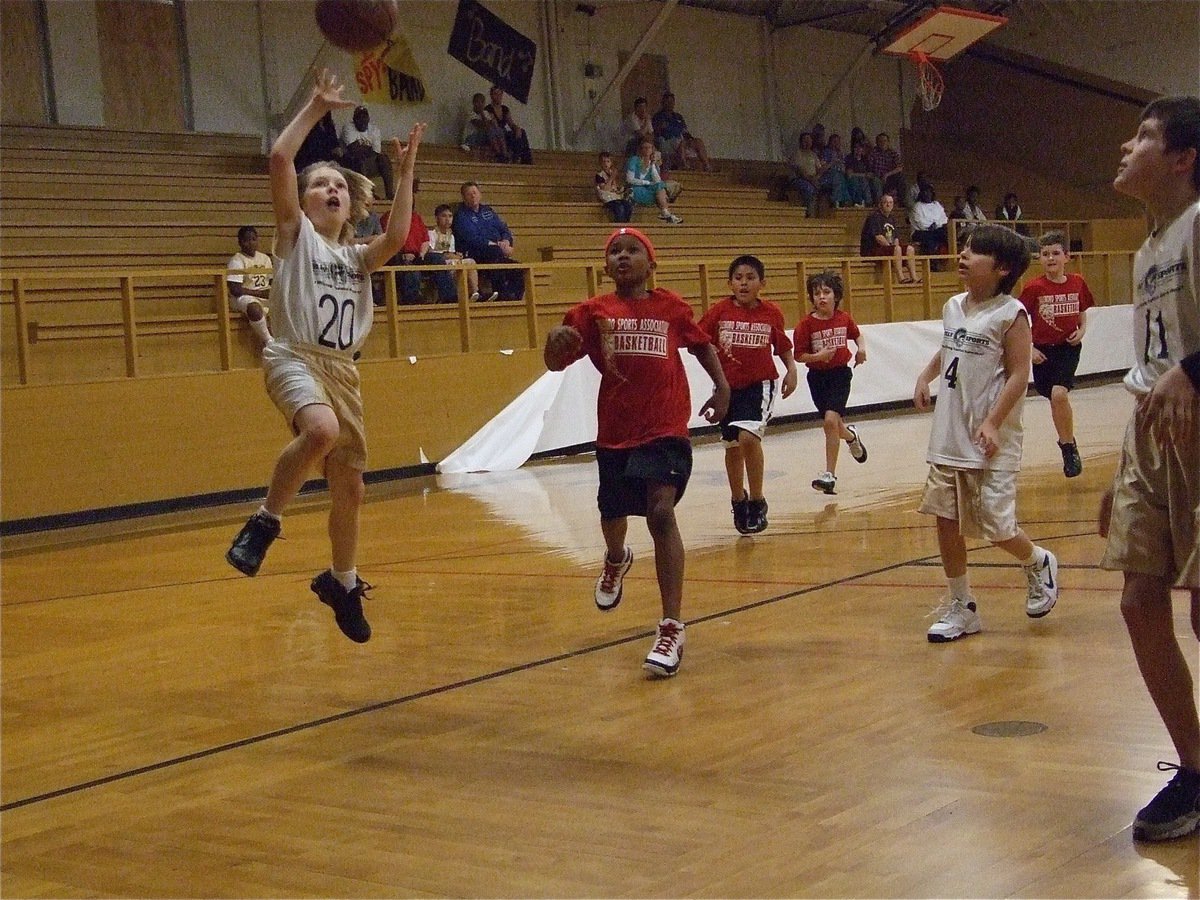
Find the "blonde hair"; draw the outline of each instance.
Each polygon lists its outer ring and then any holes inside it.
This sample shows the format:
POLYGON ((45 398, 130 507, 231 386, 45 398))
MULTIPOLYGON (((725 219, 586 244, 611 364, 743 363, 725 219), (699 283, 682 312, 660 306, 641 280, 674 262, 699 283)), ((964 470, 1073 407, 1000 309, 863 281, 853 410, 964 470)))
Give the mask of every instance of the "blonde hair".
POLYGON ((304 168, 298 175, 298 196, 302 199, 313 173, 322 168, 330 168, 341 174, 346 181, 350 200, 350 214, 348 219, 343 225, 338 238, 340 244, 350 243, 354 239, 356 224, 368 216, 374 193, 374 187, 372 181, 364 175, 347 169, 336 163, 328 161, 318 161, 304 168))

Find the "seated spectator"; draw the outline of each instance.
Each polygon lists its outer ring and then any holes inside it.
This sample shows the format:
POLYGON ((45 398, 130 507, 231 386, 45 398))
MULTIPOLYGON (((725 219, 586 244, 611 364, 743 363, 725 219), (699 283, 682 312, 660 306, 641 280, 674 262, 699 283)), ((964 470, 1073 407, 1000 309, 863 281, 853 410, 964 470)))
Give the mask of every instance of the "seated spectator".
POLYGON ((508 106, 503 104, 504 92, 500 86, 493 85, 490 90, 490 103, 484 108, 503 135, 509 160, 523 164, 533 164, 531 150, 525 130, 516 122, 508 106))
MULTIPOLYGON (((643 138, 650 138, 658 148, 651 116, 648 111, 648 102, 645 97, 637 97, 634 102, 633 110, 628 117, 622 121, 622 136, 626 138, 624 153, 626 157, 636 154, 640 143, 643 138)), ((661 169, 661 155, 657 162, 661 169)))
POLYGON ((853 145, 851 153, 846 157, 845 170, 849 197, 856 207, 876 206, 883 192, 881 183, 874 173, 871 162, 869 145, 864 138, 853 145))
POLYGON ((845 157, 839 133, 831 133, 823 151, 817 151, 814 137, 814 151, 817 152, 823 168, 820 178, 820 186, 822 190, 827 191, 835 208, 839 208, 851 203, 847 181, 845 157))
POLYGON ((821 163, 813 149, 812 133, 803 131, 799 138, 799 145, 790 164, 791 175, 786 188, 796 191, 805 205, 809 216, 815 215, 815 200, 818 188, 821 163))
POLYGON ((904 176, 901 156, 898 150, 891 148, 889 134, 882 132, 876 136, 876 144, 872 157, 872 170, 881 183, 884 192, 892 192, 896 198, 905 198, 907 194, 907 183, 904 176))
MULTIPOLYGON (((367 215, 355 225, 354 244, 369 244, 377 236, 383 234, 383 225, 379 215, 372 210, 368 210, 367 215)), ((381 306, 385 304, 384 282, 384 272, 377 271, 371 273, 373 302, 375 306, 381 306)))
MULTIPOLYGON (((408 233, 399 253, 389 261, 389 265, 445 265, 445 257, 431 248, 430 231, 416 209, 415 198, 419 188, 420 180, 414 177, 412 186, 414 201, 408 233)), ((439 302, 457 302, 457 291, 452 274, 447 270, 437 270, 423 273, 416 271, 396 272, 400 303, 408 305, 422 303, 421 287, 423 278, 427 278, 435 284, 439 302)))
POLYGON ((984 212, 979 202, 980 196, 980 190, 976 185, 971 185, 965 189, 964 219, 973 222, 984 222, 989 220, 984 212))
MULTIPOLYGON (((1016 193, 1010 192, 1005 194, 1002 204, 996 210, 996 220, 1015 222, 1022 218, 1022 213, 1016 193)), ((1022 224, 1018 224, 1015 229, 1018 234, 1028 235, 1028 228, 1022 224)))
POLYGON ((675 94, 666 91, 662 98, 662 105, 652 118, 652 125, 666 165, 672 168, 686 168, 689 158, 694 157, 705 171, 712 171, 713 167, 709 158, 703 141, 690 132, 683 116, 675 110, 675 94))
POLYGON ((965 201, 961 195, 956 195, 953 199, 952 208, 949 214, 949 218, 953 220, 967 219, 967 213, 965 207, 965 201))
POLYGON ((255 227, 247 225, 238 229, 237 236, 239 251, 228 261, 226 282, 228 289, 230 306, 245 316, 253 333, 264 346, 271 341, 266 315, 268 310, 262 301, 268 299, 273 267, 271 258, 259 250, 259 237, 255 227), (265 272, 248 272, 256 269, 265 269, 265 272))
MULTIPOLYGON (((453 231, 459 251, 481 264, 517 263, 514 253, 514 238, 506 223, 491 207, 482 203, 482 192, 477 182, 470 181, 463 184, 461 190, 462 202, 455 211, 453 218, 453 231)), ((499 300, 520 300, 524 297, 525 282, 523 269, 487 271, 486 276, 499 300)))
POLYGON ((865 257, 891 257, 895 268, 897 279, 900 283, 921 283, 916 273, 915 252, 914 247, 904 245, 901 241, 892 215, 895 208, 895 197, 890 193, 884 193, 879 202, 877 207, 865 220, 860 237, 860 254, 865 257))
POLYGON ((391 161, 382 151, 382 143, 379 129, 370 123, 370 115, 367 107, 360 105, 354 109, 351 120, 343 126, 341 138, 344 146, 342 161, 346 167, 368 178, 373 178, 377 175, 382 178, 386 199, 394 198, 394 181, 391 161))
MULTIPOLYGON (((942 204, 937 199, 932 185, 927 182, 920 189, 919 196, 910 213, 910 222, 913 229, 911 237, 921 255, 933 256, 948 253, 948 217, 942 204)), ((940 262, 930 265, 940 266, 940 262)))
POLYGON ((929 180, 925 172, 922 171, 917 174, 915 183, 909 186, 905 201, 905 205, 911 219, 911 212, 920 199, 920 194, 923 189, 927 187, 932 189, 932 184, 929 180))
MULTIPOLYGON (((467 257, 457 251, 455 238, 452 230, 453 208, 448 204, 441 204, 435 210, 435 227, 429 231, 430 250, 440 255, 447 264, 456 265, 461 264, 465 265, 470 301, 480 301, 478 270, 474 268, 475 260, 467 257)), ((492 301, 498 299, 498 293, 493 292, 487 300, 492 301)))
POLYGON ((475 93, 472 97, 472 107, 468 112, 461 139, 461 146, 464 151, 470 151, 488 149, 495 160, 504 162, 508 161, 508 153, 504 135, 495 121, 487 112, 486 96, 482 93, 475 93))
POLYGON ((819 123, 815 123, 810 130, 812 135, 813 151, 821 158, 827 146, 825 125, 819 123))
POLYGON ((339 162, 343 155, 343 150, 331 112, 326 112, 304 139, 294 159, 294 166, 298 173, 314 163, 323 162, 339 162))
POLYGON ((681 224, 683 220, 671 212, 669 205, 680 192, 680 186, 675 182, 667 182, 662 179, 657 166, 653 161, 654 145, 650 139, 644 137, 639 146, 639 153, 628 160, 625 172, 625 182, 629 186, 631 199, 637 204, 644 206, 657 205, 660 211, 659 218, 671 224, 681 224))
POLYGON ((850 137, 850 151, 852 152, 859 143, 867 144, 869 150, 870 145, 862 128, 855 125, 852 129, 850 137))
POLYGON ((633 202, 627 196, 628 192, 620 171, 615 167, 612 154, 606 151, 599 153, 600 168, 595 177, 595 185, 598 198, 608 211, 613 222, 622 223, 630 222, 633 214, 633 202))

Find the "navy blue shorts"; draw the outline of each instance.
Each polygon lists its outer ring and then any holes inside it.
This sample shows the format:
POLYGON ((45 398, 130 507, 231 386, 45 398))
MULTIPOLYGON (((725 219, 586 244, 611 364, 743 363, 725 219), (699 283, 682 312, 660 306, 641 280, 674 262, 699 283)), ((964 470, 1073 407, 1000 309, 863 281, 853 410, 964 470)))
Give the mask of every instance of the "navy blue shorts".
POLYGON ((1081 351, 1081 344, 1073 345, 1065 343, 1054 345, 1034 345, 1046 357, 1045 362, 1033 365, 1032 370, 1035 388, 1042 397, 1050 398, 1053 386, 1060 385, 1069 391, 1073 389, 1075 373, 1079 363, 1081 351))
POLYGON ((599 472, 598 506, 602 520, 647 515, 648 484, 670 484, 676 487, 676 504, 681 499, 686 489, 692 469, 692 447, 689 439, 667 436, 636 447, 616 449, 598 447, 596 452, 599 472))
POLYGON ((833 411, 845 418, 853 371, 847 366, 840 366, 833 369, 808 369, 807 379, 813 402, 822 418, 826 412, 833 411))

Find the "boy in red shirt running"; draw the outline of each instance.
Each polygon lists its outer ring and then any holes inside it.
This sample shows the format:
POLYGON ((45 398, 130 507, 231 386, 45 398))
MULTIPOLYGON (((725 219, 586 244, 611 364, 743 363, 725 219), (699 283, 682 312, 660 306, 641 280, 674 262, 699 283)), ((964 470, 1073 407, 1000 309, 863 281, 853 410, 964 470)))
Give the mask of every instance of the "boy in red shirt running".
POLYGON ((1044 274, 1030 281, 1022 291, 1019 299, 1030 315, 1032 326, 1032 372, 1037 393, 1050 400, 1052 417, 1063 459, 1064 474, 1069 478, 1080 475, 1083 467, 1074 437, 1072 409, 1069 398, 1080 357, 1082 340, 1086 329, 1086 311, 1094 305, 1092 293, 1081 275, 1065 271, 1070 258, 1067 240, 1063 232, 1055 230, 1045 233, 1038 241, 1044 274))
POLYGON ((661 288, 648 289, 647 282, 656 264, 654 247, 642 231, 624 226, 611 235, 605 247, 606 272, 616 284, 616 292, 591 298, 567 311, 563 323, 549 331, 543 354, 548 369, 558 372, 587 355, 599 372, 597 458, 599 473, 598 503, 607 553, 593 596, 600 611, 614 610, 622 598, 623 579, 632 564, 632 551, 625 543, 629 515, 644 516, 653 541, 663 613, 652 648, 642 667, 653 677, 670 677, 678 671, 684 644, 684 627, 681 612, 685 552, 673 509, 687 487, 693 460, 688 428, 692 407, 686 373, 679 351, 683 348, 694 354, 714 382, 714 392, 700 412, 710 422, 720 421, 728 409, 730 392, 714 347, 694 320, 691 308, 679 295, 661 288))
POLYGON ((782 312, 776 304, 758 297, 765 284, 765 267, 757 257, 744 254, 732 260, 728 272, 732 295, 714 304, 700 320, 700 327, 708 334, 717 348, 721 365, 731 389, 730 407, 720 423, 735 529, 742 534, 760 533, 767 528, 767 504, 763 492, 764 462, 762 439, 773 409, 778 372, 772 354, 780 356, 786 367, 781 394, 786 399, 796 388, 797 376, 791 340, 787 334, 782 312))
POLYGON ((856 346, 854 366, 862 364, 867 357, 864 339, 852 318, 840 309, 843 293, 842 278, 834 272, 826 271, 809 277, 806 287, 814 310, 797 325, 793 337, 796 360, 808 366, 807 380, 817 411, 824 419, 826 470, 811 483, 814 489, 831 495, 836 493, 836 467, 840 441, 847 441, 852 458, 861 464, 867 460, 867 451, 856 429, 844 422, 852 377, 848 341, 853 340, 856 346))

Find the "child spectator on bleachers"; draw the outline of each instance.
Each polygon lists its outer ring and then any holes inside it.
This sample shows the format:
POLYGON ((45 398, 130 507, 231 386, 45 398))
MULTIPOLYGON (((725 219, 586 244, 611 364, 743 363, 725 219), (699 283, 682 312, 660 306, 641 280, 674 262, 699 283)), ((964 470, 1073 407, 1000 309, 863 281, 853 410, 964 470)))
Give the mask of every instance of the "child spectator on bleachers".
POLYGON ((1094 298, 1082 275, 1065 271, 1070 258, 1067 236, 1061 231, 1048 231, 1039 240, 1039 257, 1044 271, 1042 275, 1030 281, 1022 291, 1019 299, 1030 315, 1032 327, 1032 372, 1037 392, 1050 401, 1052 420, 1056 431, 1066 477, 1071 478, 1080 475, 1083 467, 1074 436, 1073 413, 1069 397, 1080 358, 1082 341, 1086 328, 1086 312, 1094 305, 1094 298))
POLYGON ((980 188, 972 184, 965 189, 965 202, 963 206, 964 216, 965 219, 972 222, 985 222, 989 220, 980 203, 980 188))
POLYGON ((630 199, 620 171, 615 167, 612 154, 603 150, 599 155, 600 168, 595 177, 594 182, 598 198, 608 211, 613 222, 624 223, 631 221, 633 210, 633 203, 630 199))
POLYGON ((855 143, 846 158, 845 169, 849 197, 854 206, 860 208, 877 205, 882 194, 882 184, 874 174, 870 159, 870 147, 863 138, 855 143))
POLYGON ((685 640, 682 606, 685 552, 674 509, 686 490, 692 468, 692 450, 688 427, 692 414, 688 377, 680 353, 685 349, 694 355, 714 383, 714 391, 699 411, 710 422, 720 421, 728 411, 730 392, 717 353, 683 298, 667 289, 647 287, 657 259, 650 238, 634 227, 621 227, 610 236, 605 247, 606 274, 615 282, 615 291, 591 298, 567 310, 562 324, 549 330, 543 351, 547 369, 558 372, 587 356, 600 375, 597 408, 596 458, 599 471, 598 507, 606 551, 603 570, 594 588, 594 602, 601 611, 613 611, 622 600, 624 578, 634 558, 626 542, 629 516, 644 517, 653 542, 662 612, 652 647, 642 666, 651 677, 670 677, 678 672, 685 640))
MULTIPOLYGON (((441 204, 435 208, 435 227, 429 230, 429 242, 431 250, 441 255, 447 264, 467 266, 466 271, 470 301, 475 302, 480 300, 478 270, 474 268, 475 261, 456 251, 455 237, 452 230, 453 216, 453 207, 448 204, 441 204)), ((498 298, 498 293, 494 293, 487 299, 492 302, 498 298)))
POLYGON ((508 162, 508 154, 504 134, 492 116, 487 113, 487 99, 483 93, 479 92, 472 95, 472 106, 468 112, 461 139, 462 150, 469 152, 488 149, 496 161, 508 162))
POLYGON ((670 203, 679 192, 679 185, 675 182, 667 182, 663 180, 653 160, 655 150, 653 141, 644 138, 639 144, 639 154, 630 158, 626 166, 625 179, 630 188, 631 198, 637 205, 648 206, 656 205, 659 209, 659 218, 671 224, 681 224, 684 220, 670 211, 670 203))
POLYGON ((809 276, 806 286, 813 310, 794 328, 793 351, 797 362, 805 363, 808 368, 807 378, 813 402, 822 420, 825 439, 825 471, 810 483, 813 489, 832 495, 836 493, 836 468, 841 440, 847 442, 852 458, 864 464, 868 454, 856 428, 845 423, 845 419, 852 378, 848 341, 855 342, 854 367, 864 363, 867 357, 864 338, 850 315, 839 308, 844 294, 842 278, 831 270, 809 276))
POLYGON ((728 274, 732 295, 712 305, 698 323, 713 341, 731 391, 728 411, 720 421, 720 431, 725 449, 725 468, 730 488, 734 526, 740 534, 755 534, 767 529, 767 502, 763 494, 764 462, 762 440, 773 410, 778 374, 774 358, 777 354, 787 367, 781 387, 781 397, 788 398, 796 387, 797 371, 781 308, 759 296, 766 284, 764 264, 756 256, 740 255, 730 263, 728 274))
POLYGON ((273 266, 270 256, 258 250, 259 238, 256 227, 247 225, 240 227, 237 234, 239 249, 228 262, 226 282, 228 289, 230 306, 245 316, 253 333, 264 346, 271 340, 267 319, 268 310, 263 301, 269 297, 273 266), (268 271, 262 272, 247 272, 255 269, 268 271))

